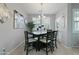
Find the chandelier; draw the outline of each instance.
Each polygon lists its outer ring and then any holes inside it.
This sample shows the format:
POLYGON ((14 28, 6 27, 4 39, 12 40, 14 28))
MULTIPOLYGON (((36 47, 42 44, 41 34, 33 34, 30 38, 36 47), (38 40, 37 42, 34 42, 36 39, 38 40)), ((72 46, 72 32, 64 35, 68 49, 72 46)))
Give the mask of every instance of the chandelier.
POLYGON ((42 25, 42 21, 44 16, 43 11, 43 3, 40 3, 41 9, 39 10, 40 14, 39 16, 41 25, 42 25))
POLYGON ((40 3, 40 8, 42 8, 38 11, 41 13, 39 13, 40 25, 39 24, 38 28, 41 32, 43 27, 44 29, 43 18, 44 18, 43 7, 44 6, 43 3, 40 3))
POLYGON ((10 15, 9 14, 9 10, 6 4, 4 3, 0 3, 0 23, 4 23, 6 19, 7 20, 8 19, 10 15))

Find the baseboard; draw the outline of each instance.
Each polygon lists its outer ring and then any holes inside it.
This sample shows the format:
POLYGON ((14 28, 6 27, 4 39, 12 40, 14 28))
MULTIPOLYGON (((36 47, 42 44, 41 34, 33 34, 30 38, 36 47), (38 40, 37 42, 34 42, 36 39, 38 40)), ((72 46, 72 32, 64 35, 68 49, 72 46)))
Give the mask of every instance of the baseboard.
POLYGON ((60 44, 62 45, 66 48, 79 48, 79 46, 68 46, 58 40, 58 43, 62 43, 60 44))
POLYGON ((17 48, 20 46, 25 42, 23 41, 19 44, 13 49, 8 52, 7 51, 7 55, 8 55, 12 52, 17 48))
POLYGON ((79 46, 70 46, 73 48, 79 48, 79 46))

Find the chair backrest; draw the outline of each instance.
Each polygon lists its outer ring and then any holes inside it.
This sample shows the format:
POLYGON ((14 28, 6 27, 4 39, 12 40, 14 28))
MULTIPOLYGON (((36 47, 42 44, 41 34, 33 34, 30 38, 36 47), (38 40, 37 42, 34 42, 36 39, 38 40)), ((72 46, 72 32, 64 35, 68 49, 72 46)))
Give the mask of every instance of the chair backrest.
POLYGON ((53 31, 53 38, 57 39, 57 35, 58 31, 53 31))
POLYGON ((47 30, 47 40, 52 40, 52 30, 47 30))
POLYGON ((31 32, 25 31, 24 30, 25 38, 25 42, 27 42, 28 43, 30 38, 33 38, 33 34, 31 32))
POLYGON ((24 31, 25 39, 25 44, 28 43, 28 32, 26 31, 24 31))

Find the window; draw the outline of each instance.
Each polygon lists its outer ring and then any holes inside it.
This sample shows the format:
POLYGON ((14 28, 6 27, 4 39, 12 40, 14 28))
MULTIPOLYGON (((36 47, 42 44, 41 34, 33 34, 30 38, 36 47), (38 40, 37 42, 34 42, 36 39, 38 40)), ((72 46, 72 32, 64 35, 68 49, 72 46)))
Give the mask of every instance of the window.
POLYGON ((74 27, 73 25, 73 31, 75 32, 79 32, 79 9, 73 9, 73 23, 74 27))
POLYGON ((48 16, 43 16, 42 21, 40 17, 42 16, 38 16, 36 17, 32 17, 33 23, 34 21, 35 26, 34 30, 38 30, 37 29, 40 25, 44 25, 45 30, 46 29, 50 29, 51 28, 50 23, 50 17, 48 16))
POLYGON ((32 18, 34 25, 35 23, 35 27, 34 30, 37 30, 38 26, 40 26, 40 18, 38 17, 34 17, 32 18))
POLYGON ((44 16, 42 22, 42 23, 45 27, 46 29, 50 29, 51 28, 50 23, 50 17, 48 17, 44 16))

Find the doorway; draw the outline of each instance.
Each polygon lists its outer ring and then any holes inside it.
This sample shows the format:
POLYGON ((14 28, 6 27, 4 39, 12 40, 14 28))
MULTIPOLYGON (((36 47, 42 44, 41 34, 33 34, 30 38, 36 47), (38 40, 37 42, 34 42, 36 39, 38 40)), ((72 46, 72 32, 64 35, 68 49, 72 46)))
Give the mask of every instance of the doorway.
POLYGON ((58 36, 57 39, 58 37, 58 41, 63 43, 64 39, 64 35, 65 25, 65 21, 64 16, 62 16, 58 17, 55 21, 55 30, 58 30, 58 36))

